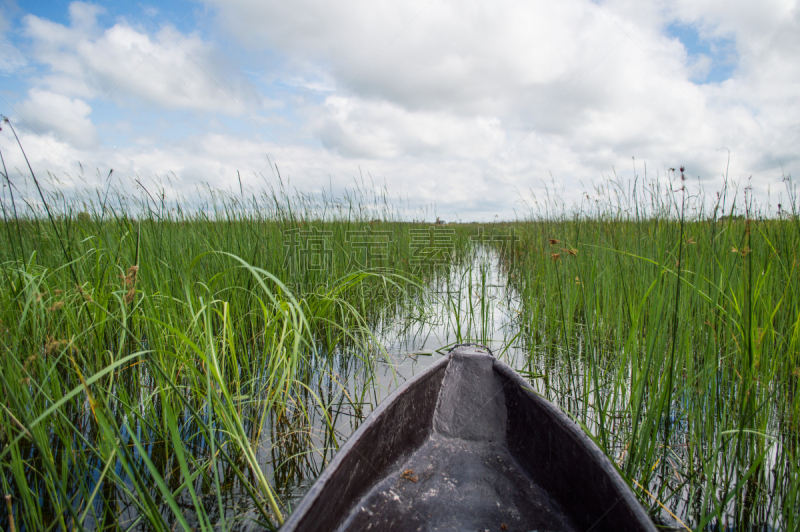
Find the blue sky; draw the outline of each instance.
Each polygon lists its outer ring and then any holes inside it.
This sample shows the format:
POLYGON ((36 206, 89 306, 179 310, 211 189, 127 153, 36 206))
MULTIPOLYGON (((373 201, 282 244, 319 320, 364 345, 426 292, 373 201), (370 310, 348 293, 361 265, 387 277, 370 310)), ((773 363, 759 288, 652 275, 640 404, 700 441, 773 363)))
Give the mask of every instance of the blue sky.
POLYGON ((695 25, 689 24, 674 23, 667 26, 667 34, 679 40, 686 50, 690 61, 696 62, 703 61, 707 64, 706 68, 692 80, 699 83, 720 83, 731 78, 738 63, 738 57, 735 40, 730 37, 711 37, 701 35, 701 31, 695 25))
MULTIPOLYGON (((730 178, 748 185, 763 204, 777 204, 785 175, 797 172, 800 69, 794 65, 800 45, 798 2, 653 2, 568 0, 563 2, 412 0, 408 2, 207 0, 199 2, 6 2, 0 5, 0 112, 12 119, 37 171, 51 171, 65 195, 100 185, 93 172, 78 178, 79 164, 104 176, 111 167, 121 189, 132 189, 134 177, 164 183, 166 193, 177 198, 202 185, 223 189, 238 187, 237 171, 254 194, 277 179, 272 161, 297 190, 311 194, 330 187, 339 195, 363 176, 430 219, 487 219, 515 217, 554 186, 569 204, 578 203, 609 175, 633 179, 632 159, 648 166, 649 177, 680 165, 711 194, 719 187, 731 152, 730 178)), ((5 129, 0 135, 0 149, 12 168, 23 168, 20 156, 5 129)), ((26 179, 14 169, 9 176, 24 188, 26 179)))

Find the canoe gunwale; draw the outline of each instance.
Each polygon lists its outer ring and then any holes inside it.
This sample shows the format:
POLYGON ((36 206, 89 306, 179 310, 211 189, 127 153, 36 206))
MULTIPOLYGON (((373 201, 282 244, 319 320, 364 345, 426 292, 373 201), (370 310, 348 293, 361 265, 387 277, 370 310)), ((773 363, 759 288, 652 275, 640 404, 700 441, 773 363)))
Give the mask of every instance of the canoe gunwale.
MULTIPOLYGON (((360 444, 369 433, 374 424, 395 406, 397 398, 407 395, 422 381, 433 376, 436 372, 446 368, 452 358, 448 354, 432 364, 402 384, 388 397, 379 403, 375 409, 368 415, 355 431, 339 449, 333 458, 325 467, 323 471, 281 527, 281 532, 299 530, 304 520, 330 481, 339 471, 345 461, 360 444)), ((427 428, 432 431, 432 426, 427 428)))
POLYGON ((394 468, 435 433, 440 434, 442 390, 447 385, 445 376, 463 366, 461 361, 474 357, 497 380, 503 411, 508 417, 500 431, 514 460, 535 482, 552 495, 574 519, 579 528, 596 532, 604 530, 629 530, 633 532, 656 532, 655 526, 613 463, 578 425, 558 408, 536 392, 532 386, 506 364, 496 359, 487 347, 472 344, 455 346, 448 354, 407 380, 369 414, 331 460, 279 530, 289 532, 307 530, 335 532, 353 512, 362 497, 394 468), (452 360, 460 361, 450 368, 452 360))
MULTIPOLYGON (((570 418, 558 408, 542 396, 526 381, 509 366, 496 358, 493 364, 495 372, 525 391, 528 398, 540 412, 551 418, 573 441, 575 445, 585 453, 594 466, 598 467, 611 483, 611 487, 619 496, 612 506, 619 506, 630 512, 630 518, 634 523, 636 529, 651 532, 656 532, 655 526, 629 486, 624 480, 615 466, 590 437, 570 418)), ((606 515, 602 514, 592 526, 597 525, 606 515)), ((509 431, 513 430, 510 423, 509 431)), ((609 513, 614 508, 608 508, 609 513)))

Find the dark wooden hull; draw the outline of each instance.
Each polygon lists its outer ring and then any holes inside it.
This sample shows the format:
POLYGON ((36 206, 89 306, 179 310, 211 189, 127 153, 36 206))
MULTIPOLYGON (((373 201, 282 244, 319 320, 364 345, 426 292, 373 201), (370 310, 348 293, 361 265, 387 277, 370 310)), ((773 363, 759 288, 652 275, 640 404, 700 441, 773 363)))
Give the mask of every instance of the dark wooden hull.
POLYGON ((377 407, 340 450, 285 523, 280 531, 329 531, 422 530, 593 531, 655 531, 655 527, 613 465, 576 424, 538 394, 520 376, 481 347, 459 347, 409 381, 377 407))

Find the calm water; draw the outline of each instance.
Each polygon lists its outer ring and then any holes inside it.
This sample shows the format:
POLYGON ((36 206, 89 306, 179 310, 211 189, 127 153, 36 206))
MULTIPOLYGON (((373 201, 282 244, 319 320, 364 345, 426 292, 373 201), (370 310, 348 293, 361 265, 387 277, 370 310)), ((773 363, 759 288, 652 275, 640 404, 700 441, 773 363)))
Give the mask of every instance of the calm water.
MULTIPOLYGON (((438 279, 415 304, 389 318, 377 320, 373 332, 386 353, 359 357, 352 354, 331 354, 332 361, 315 368, 313 360, 307 372, 311 376, 305 384, 318 396, 320 402, 297 386, 296 403, 278 419, 273 416, 261 433, 257 456, 268 478, 274 478, 278 494, 285 507, 293 507, 302 497, 332 457, 375 407, 406 381, 443 356, 452 345, 460 341, 477 341, 491 348, 495 354, 511 365, 526 358, 514 342, 518 328, 515 320, 520 300, 508 289, 496 253, 488 248, 477 251, 471 262, 461 267, 453 267, 438 279)), ((250 494, 233 478, 222 495, 228 527, 235 530, 262 530, 250 494)), ((87 529, 99 529, 115 525, 123 530, 131 526, 136 530, 137 513, 133 504, 118 495, 115 523, 96 523, 88 515, 84 524, 87 529)), ((217 498, 212 492, 200 497, 212 522, 220 519, 217 498)), ((190 525, 195 524, 192 501, 185 491, 179 501, 190 525)), ((171 511, 165 507, 164 514, 171 523, 171 511)))
MULTIPOLYGON (((331 390, 331 412, 336 440, 341 445, 357 428, 366 416, 398 387, 447 353, 450 348, 459 341, 476 341, 490 348, 506 362, 513 366, 526 359, 518 345, 513 341, 518 330, 515 318, 518 314, 519 299, 506 285, 497 255, 490 249, 478 251, 470 264, 452 270, 449 275, 435 284, 421 314, 401 315, 390 322, 383 322, 374 332, 386 349, 386 356, 377 357, 369 368, 357 360, 338 360, 337 365, 341 370, 335 380, 328 377, 317 383, 318 388, 331 390), (338 383, 345 384, 346 394, 338 383)), ((296 469, 301 472, 280 488, 283 501, 292 505, 300 500, 334 452, 322 412, 317 409, 311 429, 313 433, 304 467, 296 469)), ((272 446, 272 440, 265 440, 262 447, 265 451, 265 466, 271 469, 275 464, 266 451, 272 446)))
MULTIPOLYGON (((386 349, 386 355, 365 357, 369 362, 352 355, 333 354, 333 372, 313 367, 308 368, 312 379, 306 383, 320 398, 322 405, 308 394, 296 396, 297 404, 263 430, 259 446, 259 459, 268 477, 275 479, 279 497, 286 507, 294 507, 337 451, 376 406, 406 381, 443 356, 452 345, 461 341, 474 341, 490 347, 495 354, 529 380, 535 389, 567 412, 581 417, 591 432, 594 427, 590 412, 580 411, 584 403, 576 398, 587 392, 589 379, 585 379, 580 367, 566 367, 562 356, 553 356, 553 347, 536 346, 529 354, 520 343, 519 298, 508 286, 496 252, 480 248, 469 264, 454 268, 434 284, 422 305, 410 305, 408 311, 396 314, 392 319, 378 320, 373 332, 386 349), (302 409, 310 412, 310 424, 302 409)), ((224 496, 228 526, 237 530, 261 530, 249 496, 237 482, 231 482, 224 496)), ((118 522, 123 527, 134 522, 136 517, 131 506, 122 503, 118 522)), ((687 491, 683 497, 674 499, 670 507, 677 515, 684 515, 691 496, 687 491)), ((218 511, 215 497, 209 496, 206 505, 207 514, 215 521, 218 511)), ((677 462, 685 459, 685 449, 677 445, 673 457, 677 462)), ((612 441, 613 455, 619 458, 624 451, 621 440, 618 446, 612 441)), ((663 523, 673 525, 678 524, 662 510, 663 523)), ((192 504, 187 495, 184 508, 191 513, 192 504)), ((579 354, 583 346, 579 337, 574 344, 579 354)), ((678 424, 676 439, 680 440, 680 418, 678 424)), ((681 408, 676 404, 676 417, 681 408)), ((97 525, 86 521, 89 528, 97 525)))

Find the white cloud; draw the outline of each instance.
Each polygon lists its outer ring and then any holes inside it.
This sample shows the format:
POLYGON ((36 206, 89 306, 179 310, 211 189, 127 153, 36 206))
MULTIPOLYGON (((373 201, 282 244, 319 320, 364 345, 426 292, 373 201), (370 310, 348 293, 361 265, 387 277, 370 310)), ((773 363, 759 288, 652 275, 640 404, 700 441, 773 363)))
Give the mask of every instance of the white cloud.
POLYGON ((408 108, 466 113, 529 112, 546 86, 565 87, 577 75, 585 73, 618 39, 605 15, 590 3, 581 1, 541 4, 501 2, 488 7, 483 2, 435 2, 419 13, 427 3, 363 2, 335 3, 310 0, 293 3, 242 1, 219 4, 220 17, 233 33, 251 45, 268 44, 288 53, 301 65, 310 60, 324 61, 342 87, 350 81, 349 92, 368 97, 388 100, 408 108), (521 110, 517 104, 528 104, 521 110))
POLYGON ((391 102, 330 97, 327 102, 329 110, 316 126, 316 132, 325 147, 347 157, 371 159, 390 158, 454 156, 468 160, 490 157, 502 144, 504 134, 497 119, 478 116, 457 116, 449 113, 432 111, 409 111, 391 102))
POLYGON ((31 15, 24 17, 25 33, 33 42, 33 56, 40 62, 49 66, 51 73, 40 80, 49 90, 86 99, 103 98, 112 93, 117 100, 121 97, 133 97, 140 102, 170 109, 185 108, 239 115, 248 107, 258 103, 260 99, 255 89, 242 74, 237 74, 211 44, 194 35, 185 35, 169 26, 152 36, 122 21, 107 29, 98 28, 96 18, 101 8, 75 1, 70 7, 70 27, 31 15))
MULTIPOLYGON (((458 168, 458 172, 438 176, 438 183, 452 190, 467 190, 463 182, 478 183, 473 193, 482 200, 536 185, 552 171, 573 192, 615 167, 628 174, 632 155, 659 169, 685 164, 689 172, 710 184, 725 171, 727 148, 732 151, 732 178, 756 175, 755 190, 780 187, 781 163, 787 171, 796 170, 800 111, 800 68, 795 65, 800 42, 800 13, 796 2, 774 0, 758 4, 679 1, 666 7, 659 4, 612 0, 598 4, 583 0, 535 3, 507 0, 487 4, 479 1, 395 2, 330 2, 307 0, 291 3, 255 0, 207 1, 215 6, 221 23, 247 46, 275 48, 287 54, 294 79, 324 70, 341 97, 326 95, 325 110, 308 131, 337 156, 366 163, 365 168, 397 168, 399 183, 406 167, 458 168), (694 84, 711 66, 710 59, 689 55, 683 44, 665 31, 672 21, 692 25, 707 39, 733 39, 739 61, 732 78, 718 84, 694 84)), ((452 193, 442 199, 455 203, 452 193)))
POLYGON ((72 99, 62 95, 33 88, 29 93, 29 98, 18 105, 15 110, 21 118, 21 125, 28 127, 38 134, 52 134, 56 144, 65 141, 79 148, 88 148, 96 146, 100 141, 96 129, 89 116, 93 109, 84 101, 78 98, 72 99))
MULTIPOLYGON (((443 218, 510 216, 521 191, 541 191, 541 182, 553 180, 572 201, 615 168, 621 177, 631 176, 631 157, 647 162, 648 174, 683 165, 713 190, 726 167, 727 148, 731 150, 731 177, 752 180, 756 193, 779 190, 782 171, 797 173, 800 138, 800 67, 795 65, 800 42, 800 16, 796 2, 736 3, 679 0, 668 5, 623 0, 558 2, 415 0, 410 2, 209 0, 217 21, 264 63, 244 65, 252 75, 286 88, 282 106, 264 107, 265 98, 232 66, 238 62, 195 34, 152 34, 123 19, 107 28, 97 25, 98 8, 77 2, 70 7, 71 24, 67 26, 32 16, 25 17, 25 30, 33 45, 31 58, 50 68, 21 107, 42 129, 63 137, 59 125, 86 116, 86 102, 102 98, 124 79, 112 97, 168 110, 194 109, 201 118, 217 111, 246 118, 225 93, 231 94, 248 109, 259 108, 265 131, 284 142, 304 127, 296 142, 284 151, 273 144, 221 126, 182 139, 166 141, 149 132, 132 132, 136 145, 88 149, 91 142, 63 148, 62 159, 51 158, 54 168, 72 168, 79 159, 90 166, 115 167, 115 174, 151 176, 175 172, 183 185, 207 181, 213 186, 238 188, 236 169, 253 184, 252 172, 266 168, 266 152, 299 190, 342 189, 362 170, 414 205, 436 204, 443 218), (737 63, 730 78, 719 83, 696 84, 719 58, 693 55, 666 29, 675 22, 696 27, 702 38, 733 43, 737 63), (185 52, 223 85, 218 87, 185 52)), ((87 120, 85 134, 96 141, 94 126, 87 120)))

